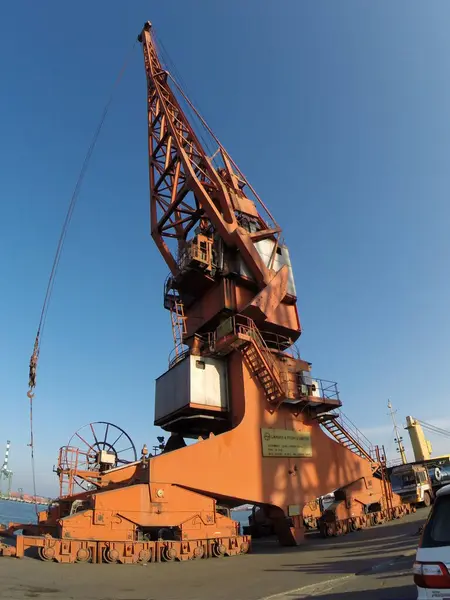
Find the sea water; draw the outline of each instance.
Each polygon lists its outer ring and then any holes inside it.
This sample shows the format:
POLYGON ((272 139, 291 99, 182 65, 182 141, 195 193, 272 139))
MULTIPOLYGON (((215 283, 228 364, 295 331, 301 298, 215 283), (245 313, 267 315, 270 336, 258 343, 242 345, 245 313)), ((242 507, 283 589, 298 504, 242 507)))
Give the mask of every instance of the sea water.
MULTIPOLYGON (((9 522, 34 523, 37 521, 35 505, 20 502, 0 500, 0 524, 8 524, 9 522)), ((239 522, 243 526, 248 525, 248 518, 251 513, 249 510, 244 510, 240 511, 232 511, 231 515, 233 519, 239 522)), ((45 510, 46 506, 38 505, 38 510, 45 510)))
MULTIPOLYGON (((23 503, 14 501, 0 500, 0 524, 8 524, 9 522, 32 523, 36 523, 37 519, 36 512, 36 508, 34 504, 23 503)), ((37 507, 38 511, 45 510, 46 506, 38 505, 37 507)))

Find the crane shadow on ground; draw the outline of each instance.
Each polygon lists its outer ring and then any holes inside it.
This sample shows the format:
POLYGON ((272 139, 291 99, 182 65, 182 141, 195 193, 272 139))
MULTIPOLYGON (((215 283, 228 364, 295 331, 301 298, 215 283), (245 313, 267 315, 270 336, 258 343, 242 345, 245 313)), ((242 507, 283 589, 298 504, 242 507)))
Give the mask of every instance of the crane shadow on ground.
POLYGON ((345 557, 347 561, 353 558, 375 555, 381 556, 388 552, 394 552, 401 549, 405 551, 409 551, 416 548, 419 540, 418 531, 424 520, 416 517, 412 520, 395 522, 385 526, 375 527, 334 538, 322 538, 317 532, 307 534, 305 543, 296 547, 279 547, 276 538, 261 540, 257 539, 253 541, 253 554, 280 554, 302 556, 306 553, 313 553, 317 558, 317 554, 327 554, 331 551, 341 557, 345 557))
MULTIPOLYGON (((264 571, 273 573, 280 572, 294 572, 310 574, 331 575, 351 575, 356 573, 358 577, 366 574, 370 574, 371 563, 373 563, 373 559, 357 559, 350 557, 342 557, 342 559, 332 562, 328 561, 323 563, 288 564, 282 565, 278 568, 274 569, 264 569, 264 571)), ((385 558, 380 556, 379 560, 384 562, 392 561, 396 561, 403 557, 403 553, 385 558)))
MULTIPOLYGON (((335 592, 331 591, 327 593, 317 595, 318 600, 362 600, 363 597, 366 600, 416 600, 417 596, 417 592, 414 586, 407 585, 399 587, 389 588, 364 591, 360 590, 335 592)), ((291 600, 303 600, 309 596, 299 595, 297 593, 292 595, 291 600)))
MULTIPOLYGON (((326 555, 332 552, 342 556, 350 557, 367 556, 389 552, 393 552, 397 549, 402 549, 408 551, 417 547, 419 537, 415 535, 409 535, 390 538, 381 538, 373 540, 368 540, 362 539, 357 542, 341 543, 314 544, 306 543, 304 545, 295 547, 279 547, 276 539, 269 542, 257 542, 253 544, 253 554, 278 554, 295 555, 312 553, 315 555, 322 554, 326 555)), ((350 540, 347 536, 345 540, 350 540)))
MULTIPOLYGON (((366 600, 417 600, 417 591, 412 579, 411 569, 413 560, 413 555, 406 556, 401 554, 396 557, 392 556, 374 566, 358 571, 365 561, 350 561, 357 574, 353 577, 345 577, 343 582, 339 576, 334 580, 325 579, 321 589, 316 588, 312 594, 295 592, 285 594, 287 599, 300 600, 313 596, 325 600, 358 600, 362 598, 366 600)), ((345 573, 345 569, 340 571, 327 569, 327 573, 345 573)), ((305 570, 316 573, 321 571, 313 570, 305 564, 305 570)))

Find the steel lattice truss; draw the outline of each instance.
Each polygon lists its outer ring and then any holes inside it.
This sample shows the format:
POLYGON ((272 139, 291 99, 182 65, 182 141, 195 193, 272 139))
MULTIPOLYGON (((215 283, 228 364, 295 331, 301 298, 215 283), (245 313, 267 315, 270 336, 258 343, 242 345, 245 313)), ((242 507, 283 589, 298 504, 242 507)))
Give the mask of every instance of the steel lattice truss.
MULTIPOLYGON (((232 201, 236 194, 241 194, 242 184, 254 191, 239 171, 240 186, 230 158, 219 144, 218 151, 224 165, 223 172, 229 174, 227 182, 208 157, 169 84, 170 75, 162 67, 148 26, 143 32, 142 38, 147 79, 148 103, 149 161, 151 208, 151 228, 152 236, 172 273, 177 274, 177 253, 183 249, 184 244, 197 226, 206 231, 211 225, 227 244, 238 248, 257 281, 264 285, 270 280, 269 273, 254 246, 254 241, 278 236, 281 230, 274 222, 269 223, 257 212, 258 232, 252 234, 240 227, 236 215, 236 207, 232 201), (178 247, 175 252, 169 240, 176 240, 178 247)), ((256 195, 257 199, 272 221, 271 215, 256 195)))

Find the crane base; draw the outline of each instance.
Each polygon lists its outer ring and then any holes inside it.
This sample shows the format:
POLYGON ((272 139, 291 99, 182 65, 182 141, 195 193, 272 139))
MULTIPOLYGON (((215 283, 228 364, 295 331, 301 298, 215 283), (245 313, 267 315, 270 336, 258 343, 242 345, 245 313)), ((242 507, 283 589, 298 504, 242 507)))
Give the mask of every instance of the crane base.
POLYGON ((323 537, 333 537, 343 535, 355 531, 382 524, 395 519, 399 519, 409 514, 416 512, 415 506, 407 505, 400 505, 392 508, 380 511, 370 512, 366 514, 344 518, 338 518, 338 514, 328 511, 319 519, 319 531, 323 537))
POLYGON ((202 559, 216 557, 234 556, 248 553, 251 549, 251 536, 243 536, 185 541, 171 540, 145 541, 112 541, 74 540, 54 538, 47 536, 33 536, 17 535, 15 546, 0 545, 0 555, 21 558, 29 551, 34 549, 41 560, 45 561, 63 563, 87 562, 96 563, 119 563, 123 564, 167 562, 202 559))

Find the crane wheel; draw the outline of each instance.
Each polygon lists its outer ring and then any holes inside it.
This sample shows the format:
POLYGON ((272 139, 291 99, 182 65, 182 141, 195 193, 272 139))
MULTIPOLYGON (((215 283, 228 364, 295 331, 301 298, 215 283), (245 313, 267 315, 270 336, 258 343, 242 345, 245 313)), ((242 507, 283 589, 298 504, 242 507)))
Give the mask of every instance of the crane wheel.
POLYGON ((88 562, 91 558, 91 552, 90 548, 80 548, 77 552, 75 562, 80 563, 84 563, 88 562))
POLYGON ((203 546, 197 546, 193 551, 193 559, 200 559, 204 557, 205 551, 203 546))
POLYGON ((104 549, 103 547, 102 557, 104 561, 104 562, 112 564, 117 562, 119 558, 119 551, 113 548, 105 547, 104 549))
POLYGON ((248 542, 242 542, 240 546, 240 553, 242 554, 246 554, 249 550, 250 545, 249 544, 248 542))
POLYGON ((137 562, 142 564, 143 563, 148 563, 151 559, 151 554, 150 550, 141 550, 138 555, 137 562))
POLYGON ((214 557, 218 557, 219 558, 224 556, 226 551, 226 549, 225 545, 219 543, 215 543, 212 548, 212 553, 214 557))
POLYGON ((165 547, 162 550, 162 557, 165 562, 169 562, 174 561, 177 556, 177 552, 175 548, 171 548, 165 547))
POLYGON ((423 502, 425 507, 430 507, 431 503, 431 497, 429 493, 427 492, 425 492, 424 495, 424 502, 423 502))
POLYGON ((55 549, 52 547, 45 546, 47 547, 41 547, 37 548, 38 555, 40 559, 40 560, 50 562, 54 560, 55 556, 55 549))
POLYGON ((177 552, 175 548, 167 547, 163 547, 161 553, 162 559, 166 562, 170 562, 175 560, 177 556, 177 552))

